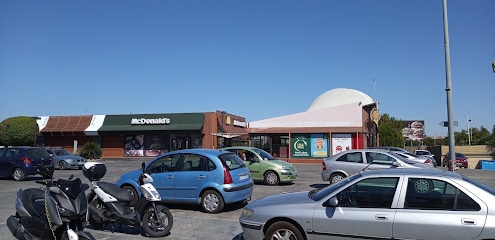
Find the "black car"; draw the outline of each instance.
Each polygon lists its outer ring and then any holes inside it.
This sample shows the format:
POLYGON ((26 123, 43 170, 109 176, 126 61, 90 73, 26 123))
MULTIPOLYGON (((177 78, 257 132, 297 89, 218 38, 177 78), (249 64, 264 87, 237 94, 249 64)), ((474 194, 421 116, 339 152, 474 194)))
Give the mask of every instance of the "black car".
POLYGON ((8 147, 0 148, 0 177, 12 177, 16 181, 21 181, 25 179, 27 175, 35 175, 39 174, 38 164, 44 164, 48 169, 50 175, 46 177, 50 179, 53 174, 54 170, 53 159, 48 153, 45 149, 39 147, 19 146, 14 147, 8 147))

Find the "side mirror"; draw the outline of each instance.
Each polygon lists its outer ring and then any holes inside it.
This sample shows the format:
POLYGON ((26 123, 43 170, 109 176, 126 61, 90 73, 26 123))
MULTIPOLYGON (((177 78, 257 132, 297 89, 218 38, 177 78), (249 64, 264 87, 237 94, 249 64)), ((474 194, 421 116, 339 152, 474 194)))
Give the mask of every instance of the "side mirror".
POLYGON ((326 207, 337 207, 338 205, 338 201, 336 197, 333 197, 323 203, 323 206, 326 207))

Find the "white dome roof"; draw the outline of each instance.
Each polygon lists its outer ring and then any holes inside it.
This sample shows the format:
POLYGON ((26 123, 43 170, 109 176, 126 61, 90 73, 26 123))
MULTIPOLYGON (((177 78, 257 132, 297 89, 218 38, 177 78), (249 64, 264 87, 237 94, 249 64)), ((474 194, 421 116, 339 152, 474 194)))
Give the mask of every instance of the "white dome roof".
POLYGON ((357 102, 361 102, 361 105, 366 105, 370 104, 374 102, 371 97, 357 90, 342 88, 337 88, 328 91, 322 94, 314 100, 310 106, 306 111, 313 111, 325 108, 343 105, 357 102))

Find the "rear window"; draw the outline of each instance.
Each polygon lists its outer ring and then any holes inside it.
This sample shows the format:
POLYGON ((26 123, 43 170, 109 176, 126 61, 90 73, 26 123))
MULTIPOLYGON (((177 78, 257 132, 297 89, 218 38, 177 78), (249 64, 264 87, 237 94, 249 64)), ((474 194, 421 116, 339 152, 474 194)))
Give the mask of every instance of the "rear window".
POLYGON ((237 155, 233 153, 227 153, 223 154, 218 156, 218 157, 222 162, 223 165, 227 167, 229 171, 245 167, 245 165, 241 158, 237 155))
POLYGON ((50 156, 47 151, 43 150, 45 149, 37 148, 30 148, 26 150, 26 156, 30 158, 50 158, 50 156))

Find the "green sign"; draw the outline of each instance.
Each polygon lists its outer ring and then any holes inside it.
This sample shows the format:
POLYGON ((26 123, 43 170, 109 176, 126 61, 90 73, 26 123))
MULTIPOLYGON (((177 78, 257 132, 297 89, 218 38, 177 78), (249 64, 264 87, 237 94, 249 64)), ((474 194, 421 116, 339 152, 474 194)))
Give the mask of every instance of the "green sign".
POLYGON ((291 150, 292 156, 290 157, 297 158, 307 158, 311 156, 310 145, 310 138, 309 134, 304 134, 306 135, 292 135, 291 140, 291 150))

